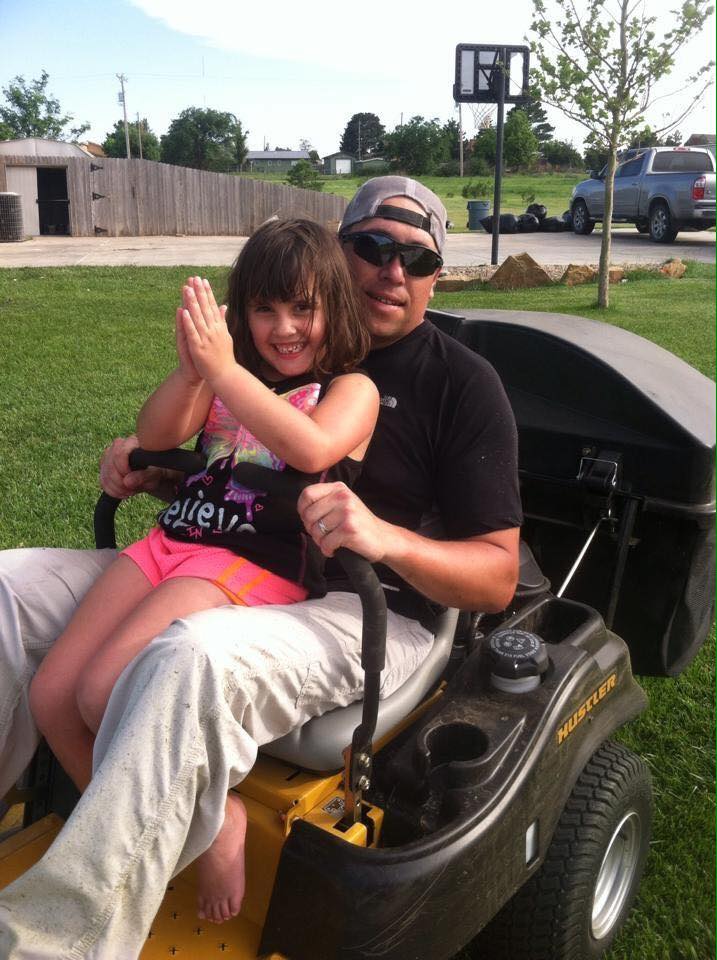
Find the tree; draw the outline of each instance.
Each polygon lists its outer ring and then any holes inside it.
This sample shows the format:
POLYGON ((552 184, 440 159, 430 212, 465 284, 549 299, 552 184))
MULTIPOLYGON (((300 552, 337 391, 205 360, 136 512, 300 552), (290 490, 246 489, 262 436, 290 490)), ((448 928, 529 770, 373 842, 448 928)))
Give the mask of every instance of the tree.
POLYGON ((249 131, 244 129, 240 120, 237 120, 235 134, 235 151, 236 169, 241 170, 246 160, 248 149, 246 141, 249 131))
MULTIPOLYGON (((115 124, 113 129, 106 137, 101 146, 108 157, 125 158, 127 154, 124 121, 119 119, 115 124)), ((140 120, 142 155, 144 159, 156 161, 160 160, 160 148, 159 139, 149 127, 146 118, 140 120)), ((136 158, 140 157, 138 128, 136 122, 128 124, 131 156, 136 158)))
POLYGON ((627 145, 628 148, 654 147, 661 146, 680 146, 682 139, 680 132, 676 130, 672 133, 664 137, 660 137, 654 132, 650 126, 646 124, 642 129, 636 131, 632 136, 627 145))
POLYGON ((340 150, 350 154, 359 159, 365 159, 375 156, 379 156, 383 150, 383 141, 385 130, 377 115, 368 112, 353 114, 346 126, 340 142, 340 150))
POLYGON ((287 182, 291 185, 295 187, 317 191, 322 191, 324 184, 319 179, 319 174, 315 167, 308 160, 300 160, 289 169, 286 178, 287 182))
POLYGON ((583 160, 581 156, 571 143, 558 140, 550 140, 542 145, 541 150, 542 157, 545 162, 557 167, 580 169, 583 165, 583 160))
MULTIPOLYGON (((700 30, 713 9, 706 0, 685 0, 680 10, 673 12, 674 22, 661 40, 656 37, 655 18, 647 15, 646 5, 629 0, 587 0, 583 12, 579 11, 575 0, 533 0, 534 12, 531 28, 537 36, 530 46, 539 63, 534 75, 544 100, 584 126, 608 154, 598 286, 598 306, 605 308, 609 305, 609 270, 614 183, 618 149, 644 121, 646 113, 656 99, 655 84, 672 71, 677 53, 700 30)), ((661 134, 672 128, 689 113, 712 81, 705 77, 712 63, 700 67, 687 83, 691 88, 689 104, 680 116, 655 133, 661 134)))
POLYGON ((495 168, 497 148, 497 131, 495 126, 484 127, 477 133, 472 146, 472 155, 471 172, 480 175, 485 175, 495 168))
POLYGON ((528 116, 523 110, 512 110, 507 118, 504 127, 504 136, 503 153, 505 164, 510 167, 527 167, 538 155, 538 141, 532 130, 528 116))
POLYGON ((241 124, 233 114, 210 109, 188 108, 172 121, 167 133, 161 137, 161 158, 163 162, 220 172, 225 172, 238 169, 246 156, 245 134, 241 124))
POLYGON ((511 114, 517 110, 522 111, 528 118, 532 131, 536 138, 540 146, 552 140, 555 128, 548 121, 546 112, 542 105, 539 90, 534 87, 529 89, 529 98, 526 103, 514 107, 511 111, 511 114))
POLYGON ((449 159, 449 146, 443 129, 436 118, 428 120, 417 114, 406 123, 385 136, 384 141, 385 149, 390 158, 392 168, 415 174, 433 173, 438 164, 449 159))
POLYGON ((24 76, 17 76, 2 90, 7 104, 0 106, 0 139, 9 139, 31 137, 62 140, 69 139, 75 140, 90 128, 90 123, 81 124, 66 131, 65 129, 74 119, 71 114, 62 115, 59 101, 49 96, 46 90, 50 74, 43 70, 39 79, 33 79, 26 83, 24 76))

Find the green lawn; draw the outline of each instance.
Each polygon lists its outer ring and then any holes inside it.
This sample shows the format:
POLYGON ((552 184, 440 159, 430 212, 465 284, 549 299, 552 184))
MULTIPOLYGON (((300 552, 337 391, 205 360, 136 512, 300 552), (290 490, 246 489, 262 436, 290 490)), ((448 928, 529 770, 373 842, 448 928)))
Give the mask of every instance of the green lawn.
MULTIPOLYGON (((180 285, 190 268, 81 268, 0 270, 0 315, 4 348, 0 356, 0 457, 2 484, 0 503, 0 548, 34 544, 91 546, 91 511, 98 492, 96 466, 102 447, 111 437, 131 431, 140 404, 173 363, 173 315, 180 285)), ((651 856, 637 907, 609 960, 705 960, 714 955, 714 794, 713 713, 714 661, 712 641, 679 680, 644 680, 651 708, 621 734, 621 739, 648 761, 654 778, 657 810, 651 856)), ((596 285, 568 289, 556 286, 508 294, 483 289, 468 293, 439 295, 433 303, 442 308, 481 307, 556 311, 608 320, 658 342, 713 378, 714 374, 714 267, 691 264, 686 279, 673 282, 648 273, 630 273, 628 283, 612 288, 612 306, 605 315, 596 311, 596 285)), ((153 504, 138 498, 121 510, 120 538, 125 541, 141 532, 154 512, 153 504)), ((227 270, 201 267, 220 291, 227 270)))
MULTIPOLYGON (((529 202, 528 196, 533 196, 536 202, 547 206, 549 215, 560 215, 568 208, 572 188, 586 176, 582 174, 552 173, 548 174, 508 174, 503 177, 501 208, 502 213, 524 213, 529 202)), ((485 199, 493 201, 493 178, 419 176, 418 179, 436 193, 444 203, 453 226, 450 232, 467 232, 467 200, 461 194, 463 187, 471 181, 483 181, 489 184, 489 194, 485 199)), ((362 180, 356 177, 320 177, 324 184, 323 192, 338 194, 348 200, 352 197, 362 180)), ((253 178, 285 182, 285 178, 280 175, 257 175, 253 178)))

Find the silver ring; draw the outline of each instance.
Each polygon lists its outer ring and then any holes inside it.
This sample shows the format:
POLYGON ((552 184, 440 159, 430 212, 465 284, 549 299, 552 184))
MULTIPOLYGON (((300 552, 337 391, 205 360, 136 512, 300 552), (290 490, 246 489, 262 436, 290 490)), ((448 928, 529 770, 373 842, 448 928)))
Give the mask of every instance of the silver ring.
POLYGON ((330 532, 324 522, 322 518, 317 521, 317 526, 322 535, 325 536, 330 532))

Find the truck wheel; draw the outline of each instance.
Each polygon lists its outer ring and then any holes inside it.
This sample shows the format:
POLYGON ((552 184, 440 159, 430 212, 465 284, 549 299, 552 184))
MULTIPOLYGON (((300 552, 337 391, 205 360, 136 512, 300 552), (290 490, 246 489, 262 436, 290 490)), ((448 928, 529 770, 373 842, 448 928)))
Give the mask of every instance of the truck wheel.
POLYGON ((542 866, 488 925, 476 942, 480 960, 597 960, 609 948, 629 913, 643 871, 648 851, 652 813, 652 793, 650 773, 642 760, 626 748, 609 741, 600 746, 584 768, 563 811, 542 866))
POLYGON ((595 221, 591 220, 589 216, 587 207, 583 200, 578 200, 574 205, 572 211, 572 224, 574 233, 581 235, 589 235, 594 229, 595 225, 595 221))
POLYGON ((663 202, 658 202, 653 207, 650 213, 649 226, 650 237, 652 241, 660 243, 670 243, 674 241, 678 231, 673 225, 671 215, 668 206, 663 202))

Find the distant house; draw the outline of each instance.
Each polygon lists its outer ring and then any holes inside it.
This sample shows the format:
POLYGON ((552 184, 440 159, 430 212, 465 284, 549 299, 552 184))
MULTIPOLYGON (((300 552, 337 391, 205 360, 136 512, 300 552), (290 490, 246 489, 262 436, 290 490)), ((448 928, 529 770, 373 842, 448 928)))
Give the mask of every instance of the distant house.
POLYGON ((271 173, 284 173, 301 160, 310 161, 309 151, 303 150, 293 151, 281 150, 272 151, 248 151, 243 167, 250 172, 271 173))
POLYGON ((323 173, 329 175, 351 175, 354 169, 355 159, 351 154, 339 151, 323 157, 323 173))
POLYGON ((79 144, 86 152, 95 157, 103 157, 107 156, 101 145, 90 141, 79 144))
POLYGON ((716 142, 716 135, 713 133, 709 134, 692 134, 684 143, 685 146, 710 146, 714 147, 716 142))

